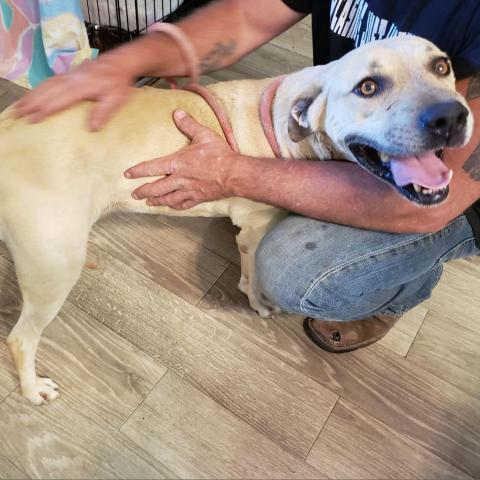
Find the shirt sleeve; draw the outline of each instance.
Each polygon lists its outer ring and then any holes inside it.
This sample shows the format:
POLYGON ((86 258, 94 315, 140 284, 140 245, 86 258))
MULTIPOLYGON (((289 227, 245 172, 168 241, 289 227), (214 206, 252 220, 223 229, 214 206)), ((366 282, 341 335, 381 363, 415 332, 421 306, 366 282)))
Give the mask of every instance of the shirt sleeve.
POLYGON ((311 0, 282 0, 287 6, 296 11, 300 13, 311 13, 311 0))
POLYGON ((480 7, 478 7, 470 22, 465 39, 464 43, 460 51, 452 60, 454 71, 458 80, 468 77, 476 73, 480 72, 480 7))

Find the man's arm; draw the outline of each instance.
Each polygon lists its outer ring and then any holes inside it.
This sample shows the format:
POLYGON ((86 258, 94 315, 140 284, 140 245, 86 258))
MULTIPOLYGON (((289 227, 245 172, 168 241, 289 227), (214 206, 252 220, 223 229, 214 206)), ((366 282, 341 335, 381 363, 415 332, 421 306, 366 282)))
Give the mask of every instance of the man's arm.
MULTIPOLYGON (((288 8, 282 0, 218 0, 177 23, 177 24, 193 43, 201 64, 202 73, 207 73, 230 66, 249 53, 286 30, 305 16, 288 8)), ((121 48, 127 57, 131 58, 137 76, 183 76, 187 74, 185 67, 178 59, 179 49, 169 38, 163 38, 163 33, 145 37, 121 48)))
POLYGON ((369 229, 397 232, 426 232, 437 231, 463 212, 480 197, 480 73, 457 83, 457 89, 466 96, 475 119, 475 126, 471 141, 465 148, 445 151, 444 160, 454 172, 447 201, 437 207, 420 207, 408 201, 389 186, 354 164, 345 162, 276 162, 272 165, 258 159, 241 158, 230 178, 233 195, 273 204, 313 218, 369 229))
POLYGON ((234 154, 224 140, 189 117, 175 115, 175 121, 180 130, 192 139, 191 145, 180 152, 170 156, 146 162, 126 171, 126 177, 169 175, 164 178, 143 186, 134 192, 135 198, 147 198, 150 205, 166 205, 179 209, 189 208, 201 202, 233 196, 243 197, 281 207, 314 218, 369 229, 396 232, 425 232, 438 231, 477 200, 480 196, 480 75, 461 81, 457 85, 460 92, 467 95, 475 120, 475 130, 470 143, 464 149, 445 151, 445 161, 454 172, 449 199, 438 207, 419 207, 407 201, 389 186, 351 162, 327 161, 323 162, 309 161, 260 159, 234 154))
MULTIPOLYGON (((241 58, 287 29, 303 17, 302 15, 290 9, 280 0, 218 0, 176 23, 193 43, 201 65, 202 73, 207 73, 230 66, 241 58)), ((115 50, 116 57, 124 62, 124 66, 136 76, 170 77, 185 76, 187 72, 184 63, 178 59, 180 52, 176 44, 162 33, 142 37, 115 50)))
MULTIPOLYGON (((136 79, 142 76, 155 76, 164 77, 183 76, 187 74, 177 46, 170 38, 161 33, 147 35, 101 55, 97 60, 86 62, 69 74, 54 77, 32 91, 16 104, 16 111, 19 116, 27 116, 33 121, 38 121, 81 100, 93 100, 97 102, 90 119, 90 128, 99 129, 107 120, 126 100, 136 79)), ((287 7, 282 0, 219 0, 201 9, 177 23, 194 45, 204 73, 229 66, 256 48, 296 23, 303 15, 287 7)))

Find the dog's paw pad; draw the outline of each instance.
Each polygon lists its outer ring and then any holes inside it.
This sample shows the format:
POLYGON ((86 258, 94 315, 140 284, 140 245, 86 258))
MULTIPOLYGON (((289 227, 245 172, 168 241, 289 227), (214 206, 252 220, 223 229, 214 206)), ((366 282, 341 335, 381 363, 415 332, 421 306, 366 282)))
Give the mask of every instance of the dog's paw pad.
POLYGON ((34 405, 41 405, 46 402, 50 402, 58 398, 59 394, 59 386, 49 378, 37 377, 35 384, 31 389, 24 391, 24 396, 30 400, 34 405))

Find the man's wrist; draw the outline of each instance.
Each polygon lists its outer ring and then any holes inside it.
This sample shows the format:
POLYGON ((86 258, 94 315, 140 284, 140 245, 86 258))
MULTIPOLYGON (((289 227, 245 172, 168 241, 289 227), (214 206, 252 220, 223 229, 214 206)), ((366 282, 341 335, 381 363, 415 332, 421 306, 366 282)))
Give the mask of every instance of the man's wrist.
POLYGON ((128 77, 133 82, 139 77, 143 75, 142 71, 143 69, 139 63, 138 59, 139 55, 135 51, 135 46, 133 41, 132 44, 119 47, 108 52, 101 56, 102 61, 110 62, 114 65, 121 65, 122 73, 125 77, 128 77))
POLYGON ((246 196, 245 184, 248 183, 248 178, 252 172, 253 162, 255 159, 241 154, 235 153, 230 163, 230 167, 225 178, 225 189, 229 197, 242 197, 246 196))
MULTIPOLYGON (((159 32, 154 34, 148 34, 130 43, 128 43, 106 54, 112 57, 116 61, 121 63, 125 74, 134 79, 144 76, 167 76, 171 74, 170 70, 174 70, 173 65, 178 62, 175 49, 175 43, 170 46, 169 41, 165 34, 159 32), (172 64, 172 68, 168 68, 169 60, 172 64)), ((176 68, 181 67, 177 65, 176 68)))

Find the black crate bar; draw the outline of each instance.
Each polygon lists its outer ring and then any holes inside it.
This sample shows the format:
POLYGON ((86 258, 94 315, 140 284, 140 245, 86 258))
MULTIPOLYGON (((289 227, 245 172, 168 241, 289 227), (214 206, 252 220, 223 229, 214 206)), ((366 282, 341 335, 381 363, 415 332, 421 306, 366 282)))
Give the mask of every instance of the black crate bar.
POLYGON ((209 2, 211 0, 185 0, 180 4, 180 0, 161 0, 161 12, 156 0, 85 0, 86 6, 86 23, 90 44, 94 48, 98 49, 103 52, 140 35, 151 25, 159 21, 172 22, 191 12, 192 10, 209 2), (171 7, 165 15, 165 5, 171 7), (122 13, 121 6, 124 6, 125 12, 122 13), (143 19, 145 24, 140 24, 143 19), (154 17, 150 18, 152 12, 154 17), (154 8, 149 9, 150 5, 154 8))

